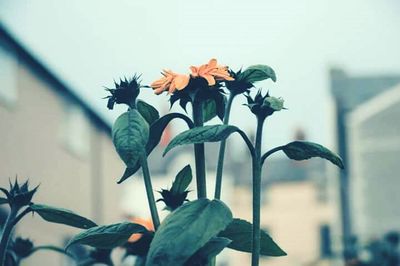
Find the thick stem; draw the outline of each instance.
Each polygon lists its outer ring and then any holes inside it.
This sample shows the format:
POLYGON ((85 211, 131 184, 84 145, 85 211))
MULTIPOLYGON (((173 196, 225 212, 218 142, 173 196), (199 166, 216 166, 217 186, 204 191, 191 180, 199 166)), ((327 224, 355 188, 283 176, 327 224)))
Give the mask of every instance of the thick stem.
POLYGON ((14 226, 14 220, 18 212, 18 208, 12 207, 9 214, 6 222, 4 226, 3 232, 1 236, 0 245, 0 260, 1 266, 5 266, 5 261, 7 248, 9 243, 10 236, 14 226))
POLYGON ((253 159, 253 166, 252 164, 253 172, 253 219, 252 242, 252 266, 259 266, 260 242, 260 216, 261 194, 261 154, 262 134, 264 119, 258 117, 257 122, 257 128, 255 144, 255 153, 253 159))
MULTIPOLYGON (((206 186, 206 182, 205 161, 205 152, 204 143, 199 144, 194 144, 194 148, 196 168, 196 176, 197 190, 198 198, 207 198, 206 186)), ((202 127, 204 123, 203 118, 203 102, 194 100, 193 103, 193 119, 195 127, 202 127)))
MULTIPOLYGON (((220 144, 220 145, 217 168, 216 177, 215 191, 214 196, 217 200, 221 198, 222 178, 224 163, 224 159, 226 144, 226 140, 222 140, 220 144)), ((235 94, 231 93, 229 96, 226 107, 225 108, 225 112, 224 117, 223 124, 226 125, 229 123, 230 113, 233 101, 235 94)))
POLYGON ((141 155, 140 160, 141 163, 143 176, 146 190, 148 201, 149 206, 151 214, 154 227, 155 231, 159 227, 160 223, 155 200, 152 186, 151 179, 147 162, 147 158, 145 154, 141 155))

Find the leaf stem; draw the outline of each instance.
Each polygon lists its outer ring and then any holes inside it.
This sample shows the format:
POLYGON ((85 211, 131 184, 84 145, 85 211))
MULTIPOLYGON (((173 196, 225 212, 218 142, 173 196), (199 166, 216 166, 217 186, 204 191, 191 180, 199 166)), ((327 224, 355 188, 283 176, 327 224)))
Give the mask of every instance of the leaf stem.
POLYGON ((253 219, 252 242, 252 266, 259 266, 260 242, 260 216, 261 194, 261 155, 262 135, 264 120, 264 118, 257 118, 257 127, 255 145, 255 153, 252 161, 253 175, 253 219))
POLYGON ((141 163, 143 176, 146 190, 148 201, 149 206, 151 214, 154 227, 156 231, 160 224, 160 220, 158 214, 155 200, 152 186, 150 174, 147 161, 147 157, 145 153, 143 153, 140 157, 140 161, 141 163))
MULTIPOLYGON (((205 148, 204 143, 200 144, 194 144, 194 148, 196 168, 196 174, 197 192, 198 198, 207 198, 206 185, 205 160, 205 148)), ((199 101, 195 99, 192 104, 193 110, 193 120, 195 127, 202 127, 204 123, 203 118, 203 105, 202 101, 199 101)))
POLYGON ((283 146, 279 146, 277 147, 276 147, 268 151, 262 155, 261 160, 261 165, 263 165, 264 161, 271 155, 276 152, 281 150, 285 147, 283 146))
POLYGON ((10 235, 13 229, 14 225, 14 220, 17 215, 19 208, 13 207, 11 207, 10 212, 8 216, 1 236, 0 245, 0 260, 1 266, 5 266, 6 251, 9 243, 10 237, 10 235))
MULTIPOLYGON (((217 199, 220 199, 221 195, 222 181, 222 177, 224 165, 224 158, 226 146, 226 141, 225 139, 221 141, 220 146, 218 158, 217 170, 216 175, 216 180, 214 197, 217 199)), ((234 97, 237 95, 233 93, 230 93, 228 99, 227 104, 225 108, 225 112, 223 122, 224 125, 227 125, 229 123, 230 113, 234 97)))

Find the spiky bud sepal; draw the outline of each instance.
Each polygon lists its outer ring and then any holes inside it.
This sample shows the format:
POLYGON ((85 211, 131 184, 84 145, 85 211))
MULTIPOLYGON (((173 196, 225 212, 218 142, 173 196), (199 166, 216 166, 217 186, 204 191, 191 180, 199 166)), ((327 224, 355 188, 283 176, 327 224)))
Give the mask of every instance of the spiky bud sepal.
POLYGON ((279 111, 283 109, 287 109, 283 106, 284 101, 282 98, 278 98, 270 96, 268 91, 264 97, 261 92, 261 90, 259 90, 253 99, 249 94, 245 95, 247 99, 247 104, 244 105, 248 106, 252 113, 253 113, 259 118, 264 119, 269 116, 273 114, 274 112, 279 111))
POLYGON ((187 196, 190 191, 184 191, 180 193, 176 193, 171 190, 162 189, 162 190, 158 192, 161 194, 162 198, 157 200, 157 203, 161 201, 165 203, 166 207, 164 208, 167 210, 172 211, 183 205, 184 202, 187 201, 187 196))
POLYGON ((39 186, 37 186, 33 189, 29 191, 29 182, 27 181, 20 185, 16 179, 13 185, 10 180, 10 184, 10 188, 11 189, 7 190, 4 188, 0 188, 0 192, 1 191, 6 195, 8 203, 12 208, 20 208, 24 206, 30 205, 34 194, 35 194, 39 186))
POLYGON ((120 79, 119 83, 114 81, 115 88, 105 88, 111 95, 105 97, 103 98, 108 99, 107 105, 108 109, 112 110, 115 104, 125 104, 132 108, 135 108, 136 99, 139 94, 141 87, 145 87, 140 84, 140 79, 141 75, 135 74, 132 78, 128 79, 125 77, 124 79, 120 79))

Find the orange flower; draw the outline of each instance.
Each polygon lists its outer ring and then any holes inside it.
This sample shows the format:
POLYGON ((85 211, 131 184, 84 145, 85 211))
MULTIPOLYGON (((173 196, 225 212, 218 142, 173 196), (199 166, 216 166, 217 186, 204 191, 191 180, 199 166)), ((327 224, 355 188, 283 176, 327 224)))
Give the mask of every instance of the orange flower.
POLYGON ((186 75, 180 74, 175 73, 170 70, 163 70, 162 75, 164 76, 159 79, 155 81, 150 85, 153 89, 156 94, 160 94, 165 91, 168 91, 168 93, 172 93, 176 91, 177 90, 182 90, 188 85, 190 76, 186 75))
POLYGON ((234 80, 229 74, 228 69, 226 66, 222 66, 217 64, 217 60, 216 59, 212 59, 206 64, 202 65, 198 67, 192 66, 190 68, 192 72, 192 77, 201 77, 207 80, 209 86, 215 85, 217 79, 218 80, 227 80, 231 81, 234 80))
MULTIPOLYGON (((154 231, 154 227, 152 221, 149 219, 135 218, 131 218, 131 222, 142 225, 143 226, 150 231, 154 231)), ((139 240, 142 236, 142 234, 138 233, 136 234, 132 234, 130 238, 129 237, 128 242, 135 242, 139 240)))

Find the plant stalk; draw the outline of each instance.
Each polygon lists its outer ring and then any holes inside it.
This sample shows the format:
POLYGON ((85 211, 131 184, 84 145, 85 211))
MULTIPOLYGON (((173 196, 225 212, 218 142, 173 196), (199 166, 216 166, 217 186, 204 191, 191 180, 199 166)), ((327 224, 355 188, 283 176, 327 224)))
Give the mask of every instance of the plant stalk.
POLYGON ((14 207, 11 207, 10 212, 8 216, 1 236, 0 245, 0 260, 1 266, 5 266, 6 253, 10 238, 10 236, 14 226, 14 221, 19 209, 14 207))
MULTIPOLYGON (((218 160, 216 176, 215 192, 214 195, 215 199, 221 199, 222 177, 224 165, 224 158, 226 146, 226 141, 225 139, 221 141, 220 146, 218 160)), ((237 95, 230 92, 226 107, 225 108, 225 112, 223 122, 224 125, 227 125, 229 123, 230 113, 234 97, 237 95)))
POLYGON ((260 225, 261 191, 261 155, 262 135, 264 120, 263 118, 257 118, 257 127, 255 145, 255 153, 253 159, 253 212, 253 219, 252 242, 252 266, 259 266, 260 246, 260 225))
MULTIPOLYGON (((204 143, 200 144, 194 144, 194 148, 196 168, 196 174, 197 192, 198 198, 207 198, 206 183, 205 160, 205 148, 204 143)), ((203 116, 203 102, 195 100, 193 102, 193 119, 195 127, 202 127, 204 123, 203 116)))
POLYGON ((140 157, 140 161, 141 163, 143 176, 146 190, 148 201, 149 206, 151 214, 154 227, 156 231, 160 224, 160 220, 158 214, 155 200, 152 186, 150 174, 147 161, 147 157, 145 153, 143 153, 140 157))

